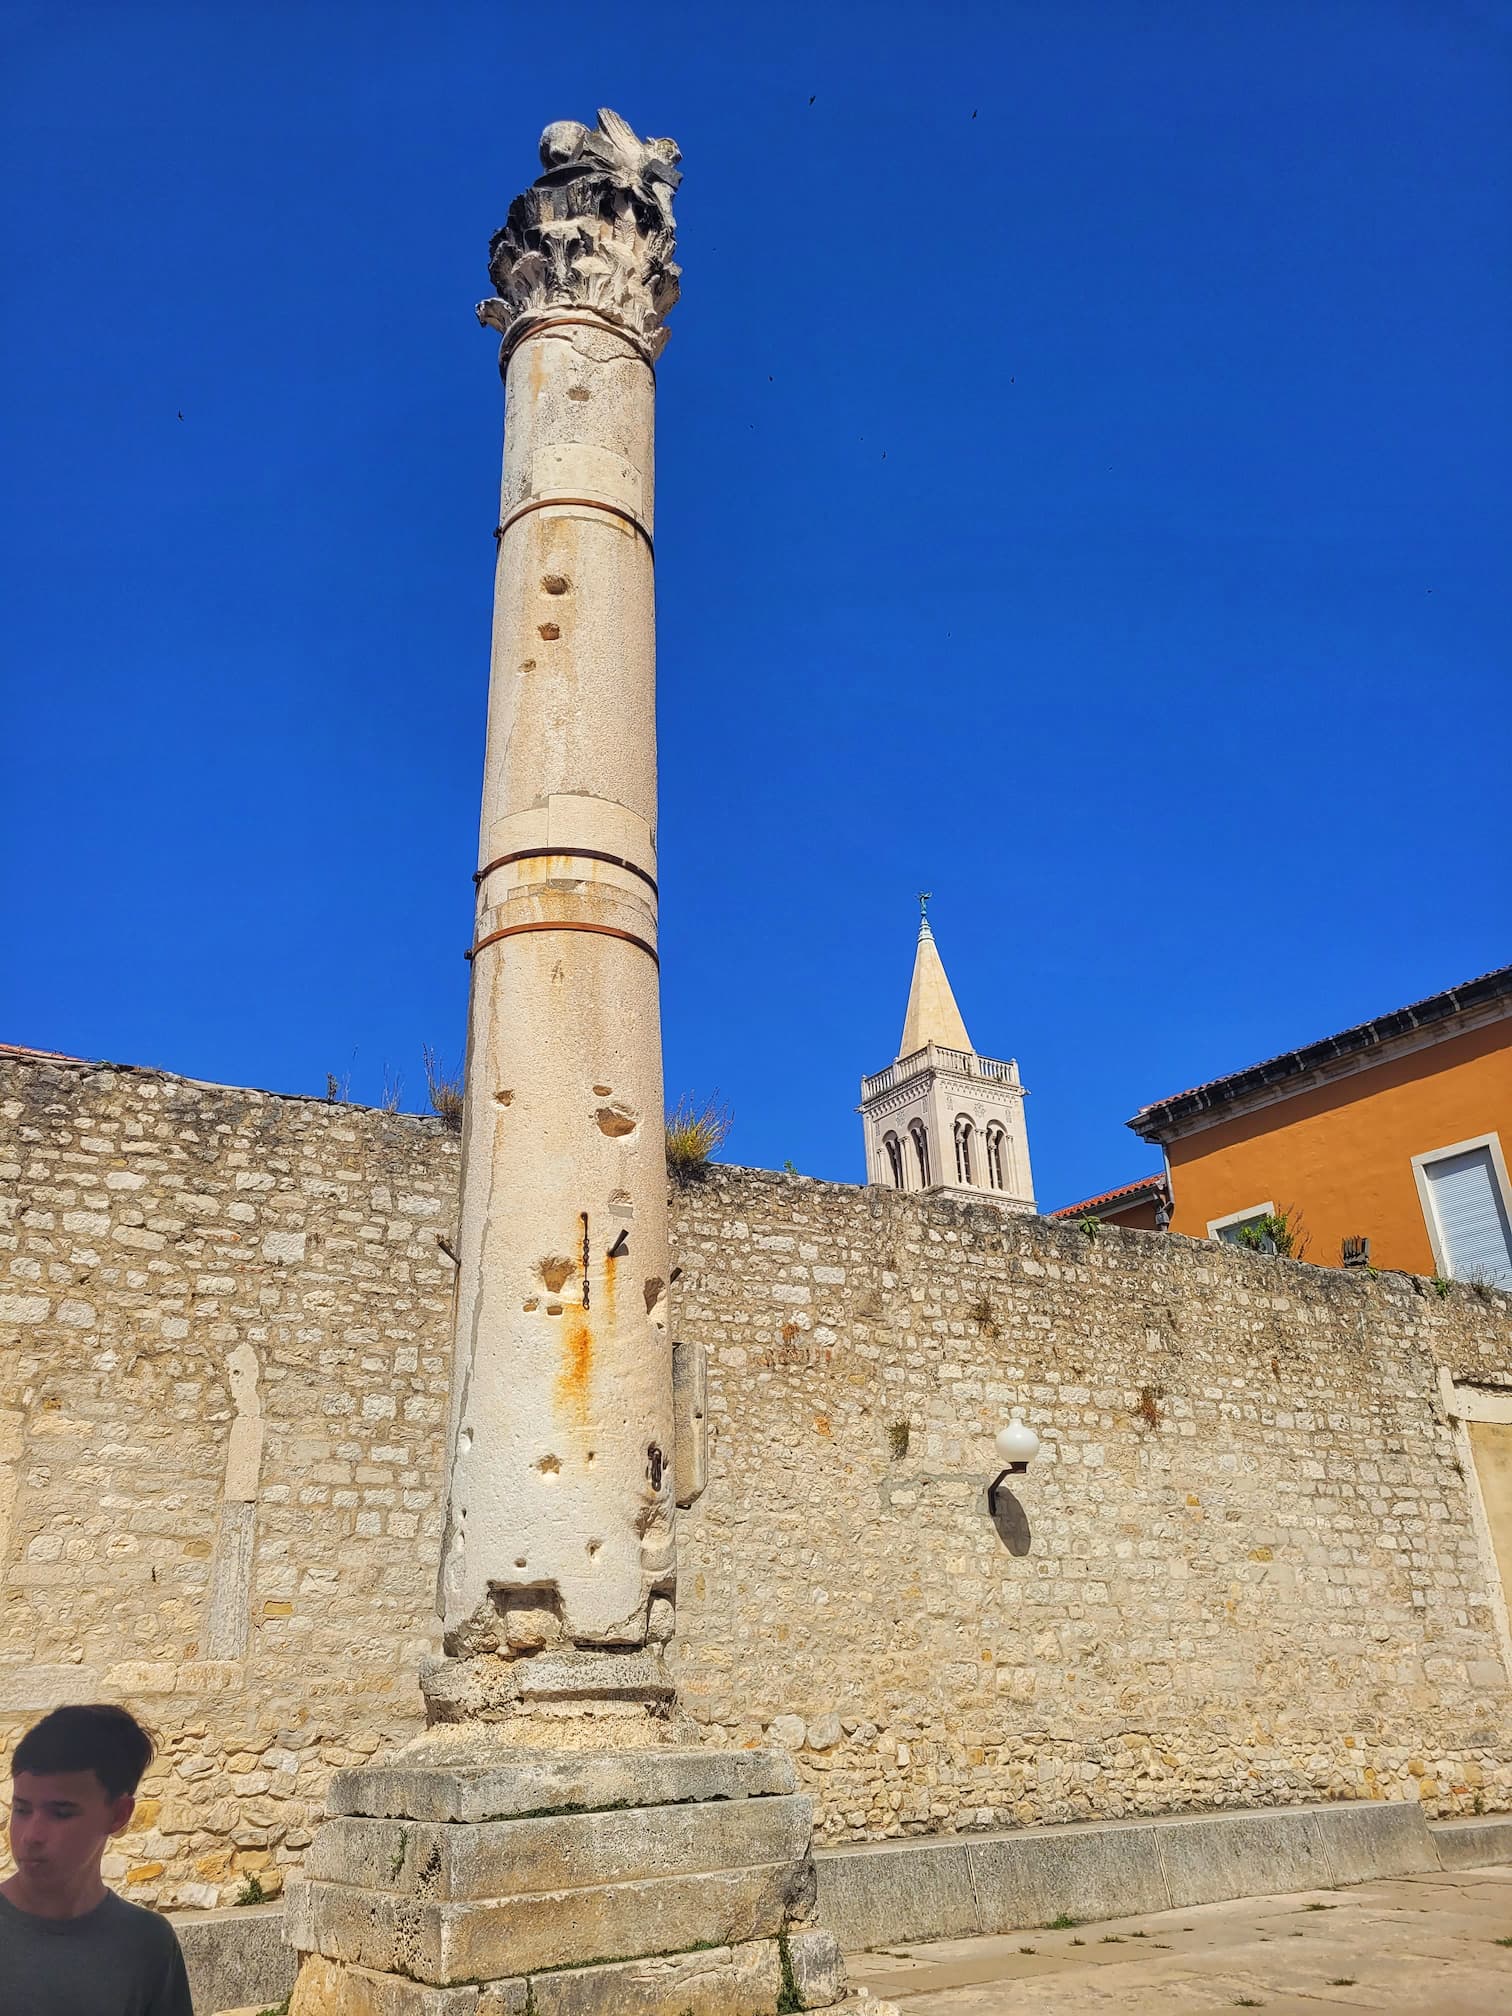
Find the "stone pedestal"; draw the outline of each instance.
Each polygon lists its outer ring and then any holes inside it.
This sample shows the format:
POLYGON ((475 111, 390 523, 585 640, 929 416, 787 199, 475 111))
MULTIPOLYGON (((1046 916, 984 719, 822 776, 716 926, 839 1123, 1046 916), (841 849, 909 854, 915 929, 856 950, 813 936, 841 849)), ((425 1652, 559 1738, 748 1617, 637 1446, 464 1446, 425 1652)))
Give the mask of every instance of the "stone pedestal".
POLYGON ((287 1936, 306 1955, 290 2016, 671 2016, 772 2016, 779 2010, 828 2007, 844 1996, 844 1970, 833 1938, 815 1925, 810 1800, 797 1792, 792 1760, 783 1753, 667 1749, 620 1754, 539 1751, 464 1763, 407 1760, 338 1774, 302 1880, 291 1890, 287 1936))

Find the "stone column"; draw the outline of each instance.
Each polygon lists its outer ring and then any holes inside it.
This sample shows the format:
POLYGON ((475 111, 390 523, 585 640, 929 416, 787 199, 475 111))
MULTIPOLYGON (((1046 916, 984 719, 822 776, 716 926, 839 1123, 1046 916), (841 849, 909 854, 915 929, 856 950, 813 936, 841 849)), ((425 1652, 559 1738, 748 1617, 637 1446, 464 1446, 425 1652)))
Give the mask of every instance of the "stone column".
POLYGON ((656 936, 652 449, 655 359, 677 291, 671 215, 678 152, 601 111, 596 129, 555 124, 542 136, 543 175, 513 204, 489 265, 497 293, 478 313, 503 334, 506 439, 467 1072, 447 1520, 439 1579, 446 1654, 422 1676, 430 1727, 394 1759, 337 1775, 301 1881, 292 1886, 285 1933, 302 1957, 292 2016, 762 2016, 835 2003, 846 1991, 837 1945, 816 1923, 811 1805, 785 1752, 704 1750, 678 1722, 660 1649, 673 1627, 674 1505, 702 1489, 700 1453, 673 1418, 701 1419, 700 1360, 684 1350, 675 1377, 665 1316, 669 1276, 656 936))
POLYGON ((448 1655, 494 1666, 431 1676, 432 1706, 452 1715, 510 1695, 514 1679, 496 1661, 562 1646, 587 1691, 622 1683, 625 1666, 569 1656, 574 1649, 633 1650, 671 1636, 675 1580, 672 1385, 657 945, 653 449, 656 358, 678 290, 671 203, 679 178, 672 141, 642 141, 611 112, 593 130, 562 121, 542 135, 543 174, 514 204, 490 251, 495 295, 478 316, 501 333, 506 418, 466 1086, 447 1515, 439 1593, 448 1655))

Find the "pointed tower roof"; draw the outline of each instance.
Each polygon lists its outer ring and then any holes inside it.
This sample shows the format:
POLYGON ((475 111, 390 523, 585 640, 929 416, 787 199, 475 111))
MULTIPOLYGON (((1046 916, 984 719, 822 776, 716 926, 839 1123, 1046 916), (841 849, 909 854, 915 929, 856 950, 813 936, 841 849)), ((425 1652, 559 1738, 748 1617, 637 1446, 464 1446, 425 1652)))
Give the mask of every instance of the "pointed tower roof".
POLYGON ((920 893, 921 916, 914 968, 898 1057, 906 1057, 933 1043, 969 1053, 973 1048, 940 957, 927 916, 928 893, 920 893))

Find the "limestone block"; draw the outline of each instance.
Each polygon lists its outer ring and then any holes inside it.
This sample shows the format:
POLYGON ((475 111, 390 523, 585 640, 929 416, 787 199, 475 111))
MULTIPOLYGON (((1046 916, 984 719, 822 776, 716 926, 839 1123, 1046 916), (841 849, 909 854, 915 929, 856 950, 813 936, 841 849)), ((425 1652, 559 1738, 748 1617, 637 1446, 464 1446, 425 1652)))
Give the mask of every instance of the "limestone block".
POLYGON ((507 1612, 509 1646, 532 1656, 516 1657, 481 1655, 432 1659, 422 1669, 421 1680, 430 1722, 459 1723, 509 1718, 522 1704, 558 1701, 623 1702, 660 1705, 670 1702, 676 1690, 659 1648, 608 1652, 566 1647, 532 1650, 549 1644, 560 1631, 559 1621, 549 1609, 516 1606, 507 1612))
POLYGON ((1420 1803, 1416 1801, 1353 1801, 1314 1809, 1333 1883, 1349 1884, 1385 1877, 1429 1872, 1442 1865, 1420 1803))
POLYGON ((464 1765, 395 1764, 338 1771, 332 1779, 326 1804, 329 1814, 445 1822, 474 1822, 552 1813, 780 1797, 797 1791, 797 1775, 791 1756, 772 1750, 727 1751, 670 1748, 632 1752, 534 1752, 515 1761, 490 1761, 464 1765))
POLYGON ((790 1931, 787 1941, 789 1964, 802 2007, 807 2010, 828 2007, 844 1998, 847 1985, 845 1967, 839 1944, 832 1932, 818 1928, 790 1931))
POLYGON ((195 1912, 172 1919, 186 1963, 195 2010, 215 2011, 255 2001, 258 2007, 275 2005, 288 1993, 294 1982, 296 1959, 282 1938, 284 1913, 279 1904, 195 1912))
POLYGON ((1117 1826, 1030 1830, 1019 1834, 973 1840, 966 1850, 983 1933, 994 1934, 1045 1924, 1061 1914, 1098 1919, 1166 1909, 1168 1901, 1160 1863, 1149 1827, 1117 1826))
POLYGON ((528 1981, 521 1978, 514 1978, 488 1984, 480 1990, 476 2016, 531 2016, 530 1990, 528 1981))
MULTIPOLYGON (((492 1984, 485 1992, 475 1984, 439 1989, 410 1980, 343 1965, 318 1956, 307 1956, 303 1962, 290 2000, 289 2016, 513 2016, 528 2009, 526 1984, 521 1980, 492 1984), (495 1999, 484 2003, 484 1993, 495 1999), (503 1998, 517 1989, 511 1999, 503 1998)), ((196 2010, 215 2008, 215 2003, 201 2003, 196 1998, 196 2010)))
POLYGON ((859 1948, 902 1941, 973 1937, 981 1931, 965 1841, 943 1843, 910 1843, 827 1853, 816 1857, 819 1917, 846 1948, 859 1948))
POLYGON ((1470 1869, 1505 1863, 1512 1864, 1512 1818, 1502 1815, 1439 1823, 1429 1831, 1442 1868, 1446 1870, 1470 1869))
POLYGON ((331 1819, 318 1831, 304 1864, 312 1878, 437 1902, 510 1898, 632 1880, 798 1861, 808 1853, 812 1821, 812 1802, 802 1794, 773 1798, 605 1811, 455 1825, 344 1817, 331 1819))
POLYGON ((530 1980, 534 2016, 769 2016, 777 2007, 783 1984, 779 1948, 773 1939, 643 1960, 535 1975, 530 1980))
POLYGON ((802 1750, 807 1738, 807 1728, 802 1717, 790 1714, 784 1714, 776 1717, 771 1723, 767 1732, 771 1739, 791 1751, 802 1750))
POLYGON ((812 1910, 812 1862, 788 1862, 475 1902, 432 1902, 313 1880, 291 1886, 286 1935, 297 1950, 442 1986, 612 1957, 626 1959, 693 1949, 715 1925, 737 1941, 775 1937, 789 1920, 812 1910))
MULTIPOLYGON (((1316 1812, 1280 1809, 1272 1813, 1205 1816, 1200 1823, 1167 1822, 1155 1830, 1171 1908, 1240 1897, 1324 1887, 1335 1881, 1316 1812)), ((1161 1908, 1140 1904, 1129 1909, 1161 1908)))

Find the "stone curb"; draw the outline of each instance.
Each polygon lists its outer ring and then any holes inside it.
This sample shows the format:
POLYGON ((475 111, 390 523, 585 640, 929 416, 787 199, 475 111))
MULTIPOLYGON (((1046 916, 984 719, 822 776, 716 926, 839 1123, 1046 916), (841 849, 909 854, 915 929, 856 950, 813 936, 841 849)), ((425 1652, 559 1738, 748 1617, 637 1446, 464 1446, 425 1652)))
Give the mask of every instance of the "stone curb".
POLYGON ((1443 1870, 1454 1871, 1512 1863, 1512 1815, 1496 1815, 1435 1823, 1430 1829, 1443 1870))
POLYGON ((847 1949, 1040 1928, 1062 1915, 1085 1921, 1440 1869, 1440 1857, 1420 1807, 1403 1802, 1358 1803, 1075 1825, 817 1851, 820 1919, 847 1949))

